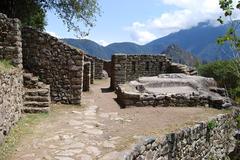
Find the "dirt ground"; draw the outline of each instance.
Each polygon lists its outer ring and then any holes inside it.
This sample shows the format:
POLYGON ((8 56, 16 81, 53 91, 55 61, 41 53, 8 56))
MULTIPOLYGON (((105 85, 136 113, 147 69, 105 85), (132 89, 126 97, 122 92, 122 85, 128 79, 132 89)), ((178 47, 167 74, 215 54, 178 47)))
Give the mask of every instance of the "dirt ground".
POLYGON ((206 120, 215 115, 226 112, 224 111, 206 108, 172 108, 168 107, 164 108, 160 107, 140 107, 142 108, 134 107, 121 109, 115 100, 116 96, 115 93, 108 90, 109 84, 109 80, 103 80, 97 81, 90 87, 92 87, 90 92, 84 93, 82 106, 53 105, 52 110, 48 117, 35 126, 33 133, 22 138, 22 139, 11 159, 14 160, 93 160, 97 159, 104 160, 112 160, 123 159, 124 154, 138 141, 147 136, 161 136, 169 132, 179 128, 194 124, 197 121, 201 121, 206 120))

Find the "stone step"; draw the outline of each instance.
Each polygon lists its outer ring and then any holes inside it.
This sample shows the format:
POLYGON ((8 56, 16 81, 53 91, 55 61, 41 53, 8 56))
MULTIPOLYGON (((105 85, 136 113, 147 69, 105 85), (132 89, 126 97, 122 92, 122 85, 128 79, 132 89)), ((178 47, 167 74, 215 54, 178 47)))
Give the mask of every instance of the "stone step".
POLYGON ((26 101, 31 101, 44 102, 49 102, 49 100, 50 102, 49 97, 43 96, 25 96, 24 99, 26 101))
POLYGON ((33 74, 31 73, 23 73, 23 77, 29 79, 31 79, 33 76, 33 74))
POLYGON ((191 70, 190 75, 197 75, 198 72, 196 71, 192 71, 191 70))
POLYGON ((50 89, 50 85, 48 85, 42 82, 38 82, 37 84, 38 88, 45 89, 51 90, 50 89))
POLYGON ((23 107, 22 112, 25 113, 48 113, 50 111, 50 107, 41 108, 35 107, 23 107))
POLYGON ((47 89, 26 89, 25 91, 25 95, 30 96, 48 96, 49 92, 49 90, 47 89))
POLYGON ((25 101, 23 105, 25 107, 36 107, 43 108, 41 107, 45 108, 43 107, 49 107, 49 102, 44 102, 30 101, 25 101))
POLYGON ((37 85, 40 86, 47 85, 42 82, 37 82, 37 85))

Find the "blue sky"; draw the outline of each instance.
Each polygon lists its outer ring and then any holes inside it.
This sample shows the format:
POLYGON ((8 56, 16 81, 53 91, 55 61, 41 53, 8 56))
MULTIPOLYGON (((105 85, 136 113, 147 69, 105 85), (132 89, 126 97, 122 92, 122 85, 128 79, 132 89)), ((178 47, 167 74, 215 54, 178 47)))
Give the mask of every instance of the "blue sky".
MULTIPOLYGON (((101 17, 97 17, 96 26, 91 29, 90 34, 87 38, 95 41, 100 44, 105 45, 110 43, 128 41, 143 44, 147 43, 157 38, 159 38, 182 29, 187 29, 197 25, 200 22, 210 20, 214 24, 221 12, 218 6, 218 0, 99 0, 102 12, 101 17)), ((47 24, 46 31, 51 34, 61 38, 75 38, 73 32, 67 32, 66 26, 56 17, 52 11, 47 13, 47 24)))

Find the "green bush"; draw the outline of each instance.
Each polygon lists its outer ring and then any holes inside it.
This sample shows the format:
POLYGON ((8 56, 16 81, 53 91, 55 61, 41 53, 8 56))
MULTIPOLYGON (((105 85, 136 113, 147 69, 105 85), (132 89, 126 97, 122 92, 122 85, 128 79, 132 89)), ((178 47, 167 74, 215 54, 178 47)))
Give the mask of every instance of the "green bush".
POLYGON ((220 87, 225 88, 227 89, 231 97, 235 99, 239 99, 237 98, 240 97, 240 81, 238 73, 238 71, 236 70, 240 70, 240 68, 238 69, 235 66, 233 61, 231 60, 227 61, 217 61, 206 64, 202 64, 197 66, 198 72, 201 76, 207 77, 211 77, 215 79, 220 87))
POLYGON ((210 130, 214 129, 217 125, 216 121, 214 120, 212 120, 208 122, 207 125, 207 129, 210 130))

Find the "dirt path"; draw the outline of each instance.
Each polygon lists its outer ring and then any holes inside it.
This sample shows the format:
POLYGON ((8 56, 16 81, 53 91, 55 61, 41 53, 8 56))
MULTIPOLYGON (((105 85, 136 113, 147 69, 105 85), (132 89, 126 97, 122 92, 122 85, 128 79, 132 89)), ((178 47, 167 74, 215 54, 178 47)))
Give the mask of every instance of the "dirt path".
POLYGON ((194 121, 205 120, 209 117, 222 112, 222 111, 212 109, 196 108, 157 108, 149 107, 120 109, 118 105, 115 101, 116 95, 112 92, 108 92, 109 80, 104 81, 97 81, 95 85, 92 85, 92 90, 88 93, 84 93, 83 98, 83 107, 79 106, 75 106, 53 105, 53 110, 47 118, 36 126, 35 127, 33 133, 22 138, 22 140, 12 157, 12 160, 92 160, 96 159, 103 160, 112 160, 123 159, 125 151, 130 148, 132 144, 146 136, 160 136, 168 132, 187 125, 191 125, 194 121))

